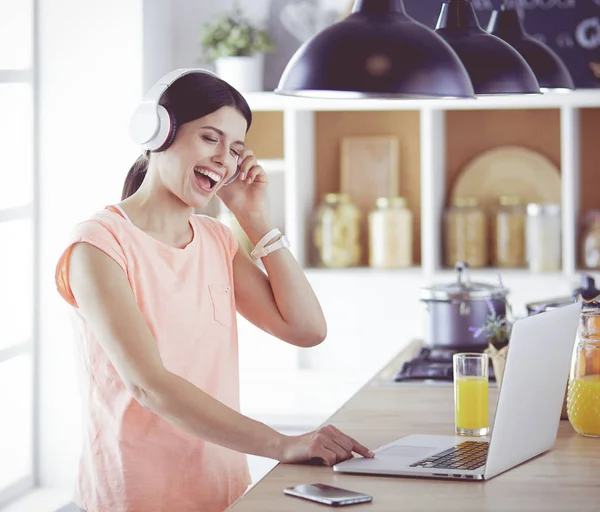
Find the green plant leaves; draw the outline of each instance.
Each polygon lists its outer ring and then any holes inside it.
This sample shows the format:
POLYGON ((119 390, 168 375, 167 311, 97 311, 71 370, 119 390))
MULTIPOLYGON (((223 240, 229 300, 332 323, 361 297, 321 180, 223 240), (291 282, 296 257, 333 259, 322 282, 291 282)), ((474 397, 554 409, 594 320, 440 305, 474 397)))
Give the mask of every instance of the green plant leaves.
POLYGON ((221 57, 238 56, 249 56, 259 53, 266 53, 274 50, 274 43, 266 30, 257 27, 244 17, 240 8, 236 5, 232 13, 224 13, 218 16, 211 22, 205 24, 200 39, 203 46, 205 57, 210 63, 221 57))

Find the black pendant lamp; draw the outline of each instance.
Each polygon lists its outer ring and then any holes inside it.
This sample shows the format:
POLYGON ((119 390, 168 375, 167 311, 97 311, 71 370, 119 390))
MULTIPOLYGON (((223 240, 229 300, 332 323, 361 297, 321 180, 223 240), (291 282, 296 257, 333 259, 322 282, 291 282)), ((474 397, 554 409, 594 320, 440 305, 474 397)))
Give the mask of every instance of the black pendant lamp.
POLYGON ((540 87, 534 73, 522 56, 506 42, 482 29, 479 23, 473 6, 470 0, 449 0, 443 3, 435 32, 446 40, 458 55, 468 72, 476 95, 519 94, 533 94, 540 93, 540 87))
POLYGON ((505 1, 499 10, 493 10, 487 29, 488 32, 503 39, 519 52, 529 65, 535 74, 542 92, 552 91, 559 92, 567 92, 575 88, 572 78, 566 66, 554 51, 527 34, 515 5, 505 1))
POLYGON ((446 42, 427 27, 417 22, 406 14, 402 0, 356 0, 351 14, 343 20, 332 25, 313 37, 301 46, 288 63, 275 92, 279 94, 320 98, 474 98, 474 92, 466 70, 455 53, 446 42))

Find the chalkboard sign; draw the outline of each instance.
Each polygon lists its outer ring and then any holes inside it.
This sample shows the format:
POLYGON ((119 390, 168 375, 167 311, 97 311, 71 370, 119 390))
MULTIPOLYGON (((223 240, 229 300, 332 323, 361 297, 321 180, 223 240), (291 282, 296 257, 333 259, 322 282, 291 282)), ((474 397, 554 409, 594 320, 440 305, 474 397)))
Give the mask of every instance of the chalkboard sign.
MULTIPOLYGON (((577 88, 600 88, 600 0, 517 0, 526 31, 532 36, 546 44, 556 52, 567 66, 571 74, 577 88)), ((413 18, 431 28, 435 27, 442 3, 438 0, 404 0, 406 11, 413 18)), ((472 0, 482 27, 486 30, 491 12, 502 4, 502 0, 472 0)))

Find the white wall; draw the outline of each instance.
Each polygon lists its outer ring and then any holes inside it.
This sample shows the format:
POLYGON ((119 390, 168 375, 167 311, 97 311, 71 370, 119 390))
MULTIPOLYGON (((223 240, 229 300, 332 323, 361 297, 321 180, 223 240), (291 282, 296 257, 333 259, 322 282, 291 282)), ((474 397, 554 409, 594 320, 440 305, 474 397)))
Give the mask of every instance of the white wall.
POLYGON ((105 0, 101 2, 82 2, 78 0, 39 0, 40 113, 41 237, 41 277, 40 382, 40 408, 41 484, 55 487, 70 486, 76 467, 80 438, 79 401, 76 386, 71 328, 66 315, 66 307, 55 291, 54 268, 59 255, 65 247, 67 235, 76 222, 89 216, 93 211, 119 199, 123 180, 138 151, 129 140, 127 131, 129 117, 142 91, 142 0, 105 0))
MULTIPOLYGON (((201 31, 204 24, 214 19, 215 15, 230 10, 235 0, 223 0, 219 2, 184 0, 173 0, 172 6, 173 60, 173 67, 205 66, 210 68, 213 66, 203 61, 200 39, 201 31)), ((281 25, 270 18, 272 13, 281 11, 282 3, 290 4, 289 0, 237 0, 237 3, 248 18, 268 28, 276 44, 280 45, 279 55, 271 54, 266 56, 265 85, 266 89, 274 89, 286 64, 295 50, 302 43, 288 33, 282 33, 281 25), (274 66, 275 69, 270 69, 269 65, 274 66)), ((329 12, 333 16, 346 11, 352 0, 298 0, 297 4, 301 7, 306 7, 293 15, 296 25, 313 26, 317 23, 316 14, 329 12)))
POLYGON ((143 24, 142 28, 143 34, 143 91, 147 90, 162 76, 174 68, 173 56, 174 34, 172 3, 168 0, 143 0, 143 24))

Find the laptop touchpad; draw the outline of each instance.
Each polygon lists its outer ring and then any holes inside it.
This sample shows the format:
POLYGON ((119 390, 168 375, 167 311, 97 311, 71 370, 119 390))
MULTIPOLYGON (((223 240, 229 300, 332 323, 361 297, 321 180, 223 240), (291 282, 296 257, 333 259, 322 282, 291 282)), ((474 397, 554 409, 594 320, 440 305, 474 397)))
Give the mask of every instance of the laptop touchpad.
POLYGON ((424 457, 436 451, 435 447, 414 446, 400 445, 394 445, 376 453, 376 458, 384 457, 403 458, 419 458, 424 457))

